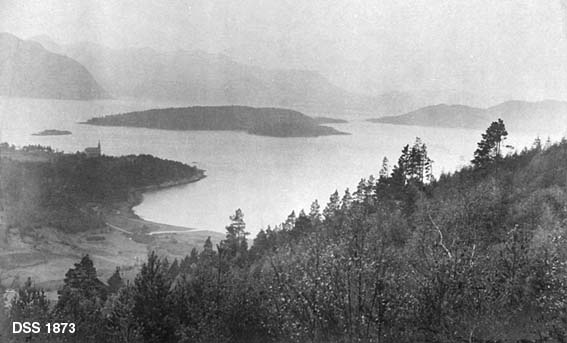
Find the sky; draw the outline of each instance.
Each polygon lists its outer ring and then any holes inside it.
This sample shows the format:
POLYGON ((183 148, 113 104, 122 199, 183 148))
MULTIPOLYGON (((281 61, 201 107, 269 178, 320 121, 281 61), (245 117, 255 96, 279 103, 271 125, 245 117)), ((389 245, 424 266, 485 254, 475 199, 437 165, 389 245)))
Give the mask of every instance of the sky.
POLYGON ((0 0, 0 30, 12 33, 22 38, 46 35, 61 43, 92 41, 112 47, 150 47, 161 50, 194 49, 226 54, 241 62, 271 68, 307 69, 319 71, 341 87, 371 94, 390 91, 451 90, 483 94, 500 94, 505 97, 533 100, 549 98, 565 98, 567 94, 567 23, 567 0, 360 0, 166 0, 0 0))

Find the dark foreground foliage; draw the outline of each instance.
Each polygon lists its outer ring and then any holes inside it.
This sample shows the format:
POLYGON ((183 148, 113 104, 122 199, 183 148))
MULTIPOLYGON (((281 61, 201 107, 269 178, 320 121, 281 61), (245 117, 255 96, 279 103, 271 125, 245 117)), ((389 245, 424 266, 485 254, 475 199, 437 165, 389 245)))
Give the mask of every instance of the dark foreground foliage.
MULTIPOLYGON (((91 263, 84 259, 68 273, 58 302, 47 307, 39 291, 28 285, 10 311, 11 320, 45 318, 77 322, 80 334, 63 336, 31 337, 33 342, 401 342, 567 342, 567 141, 543 149, 539 147, 502 158, 424 183, 419 166, 427 166, 425 147, 405 150, 393 173, 360 181, 356 192, 333 193, 324 209, 315 202, 308 213, 291 214, 282 226, 260 232, 248 249, 243 214, 239 210, 232 216, 225 240, 214 248, 209 240, 200 252, 193 250, 183 261, 170 262, 151 253, 134 282, 123 285, 113 275, 113 289, 98 282, 91 263)), ((15 342, 26 341, 24 337, 9 336, 15 342)))

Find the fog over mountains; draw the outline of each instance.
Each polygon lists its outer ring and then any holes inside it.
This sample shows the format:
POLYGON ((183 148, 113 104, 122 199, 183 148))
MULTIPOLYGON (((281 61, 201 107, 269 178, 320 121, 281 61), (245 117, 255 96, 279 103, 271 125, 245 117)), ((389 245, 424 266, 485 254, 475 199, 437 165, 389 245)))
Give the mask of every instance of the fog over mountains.
MULTIPOLYGON (((512 99, 539 101, 546 99, 566 100, 567 88, 567 46, 565 1, 546 1, 525 0, 513 1, 442 1, 420 0, 410 2, 361 0, 313 1, 243 0, 236 2, 216 0, 176 1, 165 3, 148 0, 101 0, 94 3, 82 1, 66 2, 64 7, 54 0, 4 0, 0 6, 0 31, 10 32, 20 37, 47 35, 58 43, 68 45, 83 41, 93 42, 119 50, 148 47, 158 51, 203 51, 224 56, 237 63, 272 70, 310 70, 319 73, 333 85, 352 93, 363 94, 372 98, 386 93, 396 101, 402 100, 416 105, 403 112, 438 103, 459 104, 484 108, 512 99)), ((237 91, 227 93, 237 99, 237 91)), ((281 97, 291 103, 294 97, 281 97)), ((393 116, 396 112, 376 114, 393 116)))
POLYGON ((59 99, 87 100, 105 98, 110 95, 98 84, 86 68, 71 58, 48 51, 41 45, 32 41, 22 40, 15 36, 7 33, 0 33, 0 95, 22 97, 48 98, 59 99))
POLYGON ((0 95, 43 98, 90 100, 110 97, 139 99, 195 105, 234 105, 287 108, 314 113, 362 113, 379 118, 371 121, 394 124, 465 128, 484 128, 490 120, 502 117, 511 129, 546 131, 551 124, 557 130, 564 130, 562 123, 567 115, 567 103, 558 101, 508 101, 489 107, 481 105, 486 102, 473 93, 462 90, 423 90, 411 92, 394 92, 372 95, 351 92, 337 86, 319 72, 299 69, 271 69, 238 62, 227 55, 194 50, 159 51, 151 48, 111 48, 89 42, 59 44, 46 35, 35 36, 26 41, 8 33, 0 33, 0 95), (438 103, 442 105, 426 106, 438 103))
POLYGON ((300 70, 267 69, 235 62, 224 54, 212 54, 197 50, 193 51, 180 50, 173 52, 163 52, 148 48, 136 48, 114 49, 88 42, 66 45, 59 45, 45 35, 32 38, 48 49, 74 59, 86 67, 103 87, 115 97, 128 97, 181 102, 204 105, 235 104, 240 105, 271 106, 318 111, 363 111, 381 114, 402 113, 423 104, 419 102, 409 94, 393 92, 376 96, 361 95, 346 91, 332 84, 320 74, 314 71, 300 70))

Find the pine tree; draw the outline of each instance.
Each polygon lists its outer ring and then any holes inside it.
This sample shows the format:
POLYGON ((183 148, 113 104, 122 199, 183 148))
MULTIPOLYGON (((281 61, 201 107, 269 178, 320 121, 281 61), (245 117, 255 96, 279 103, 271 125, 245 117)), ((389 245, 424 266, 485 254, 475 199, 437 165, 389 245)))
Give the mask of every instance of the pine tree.
POLYGON ((539 136, 537 136, 534 140, 533 144, 532 145, 532 149, 533 149, 538 152, 542 150, 542 144, 541 140, 539 136))
POLYGON ((283 222, 282 229, 285 231, 290 231, 294 228, 296 219, 296 216, 295 211, 292 211, 288 216, 285 222, 284 224, 283 222))
POLYGON ((105 312, 106 314, 106 328, 115 338, 117 342, 126 343, 139 341, 140 333, 140 327, 133 313, 135 303, 134 300, 134 291, 132 286, 127 286, 119 289, 117 293, 112 295, 106 304, 105 312))
POLYGON ((188 259, 188 261, 186 263, 184 259, 180 267, 182 271, 186 271, 186 267, 187 266, 183 265, 188 263, 190 265, 194 263, 197 263, 199 254, 196 247, 193 247, 188 258, 186 255, 186 259, 188 259))
POLYGON ((471 161, 475 167, 484 167, 493 161, 501 157, 501 146, 503 142, 508 134, 506 130, 505 125, 501 118, 494 122, 493 121, 482 136, 482 140, 478 143, 478 147, 474 154, 474 159, 471 161))
POLYGON ((341 206, 341 200, 339 194, 337 190, 335 190, 335 192, 331 195, 328 203, 324 209, 323 210, 323 215, 326 221, 332 221, 341 206))
POLYGON ((419 137, 417 137, 414 144, 411 149, 409 159, 409 165, 407 166, 408 172, 408 179, 416 181, 422 184, 431 180, 432 174, 432 164, 433 162, 428 156, 426 143, 425 145, 419 137))
POLYGON ((245 264, 247 258, 248 246, 246 236, 250 234, 245 231, 246 226, 243 218, 244 215, 241 209, 237 209, 234 215, 230 216, 231 224, 226 227, 227 232, 226 237, 220 244, 220 249, 222 250, 224 258, 241 267, 245 264))
POLYGON ((59 298, 55 308, 55 317, 60 321, 76 323, 76 332, 86 336, 85 342, 96 342, 104 339, 104 334, 97 325, 102 321, 102 309, 107 297, 107 288, 97 277, 97 273, 92 261, 87 254, 72 268, 65 274, 64 285, 59 292, 59 298))
POLYGON ((388 178, 390 174, 390 170, 389 161, 387 157, 384 157, 382 162, 382 166, 379 172, 379 180, 387 179, 388 178))
POLYGON ((211 237, 209 236, 208 236, 204 243, 203 250, 203 252, 212 252, 213 250, 213 246, 211 241, 211 237))
POLYGON ((394 169, 392 175, 392 181, 394 185, 404 186, 409 182, 413 182, 419 184, 423 184, 432 181, 432 167, 433 161, 429 158, 426 145, 418 136, 413 144, 410 148, 409 144, 402 149, 402 153, 398 160, 398 164, 394 169))
POLYGON ((84 295, 89 295, 93 294, 98 295, 102 293, 101 284, 97 277, 97 273, 92 260, 90 259, 89 255, 85 255, 79 263, 75 264, 75 267, 70 269, 66 274, 64 280, 65 286, 73 290, 79 290, 86 293, 84 295))
POLYGON ((124 282, 120 274, 120 269, 118 266, 115 271, 112 275, 108 280, 107 282, 111 293, 116 293, 124 286, 124 282))
POLYGON ((398 160, 397 168, 394 171, 397 177, 402 179, 404 184, 406 183, 409 178, 411 170, 410 166, 411 160, 411 156, 409 144, 403 147, 402 152, 398 160))
POLYGON ((548 136, 544 146, 543 149, 546 150, 550 148, 552 144, 551 142, 551 138, 548 136))
MULTIPOLYGON (((216 253, 213 249, 213 245, 210 236, 208 236, 204 243, 203 248, 204 249, 200 252, 198 260, 206 264, 212 264, 214 259, 215 259, 216 253)), ((197 261, 194 262, 197 263, 197 261)))
POLYGON ((321 216, 320 205, 319 205, 317 200, 316 200, 311 204, 310 208, 309 217, 314 225, 318 224, 321 220, 321 216))
POLYGON ((162 260, 152 251, 148 257, 147 261, 142 267, 134 282, 133 296, 134 304, 132 312, 140 327, 140 332, 146 343, 167 343, 175 341, 175 320, 172 316, 170 296, 170 290, 171 284, 167 276, 167 270, 162 260))
MULTIPOLYGON (((24 286, 18 289, 16 297, 12 301, 9 314, 9 322, 36 322, 43 323, 49 321, 50 317, 49 318, 50 313, 49 302, 43 290, 34 287, 30 278, 29 277, 24 286)), ((13 342, 40 342, 45 341, 47 337, 43 335, 31 334, 28 334, 13 335, 13 342)), ((0 303, 3 308, 4 304, 0 303)))
POLYGON ((343 196, 341 200, 341 210, 342 212, 346 212, 350 207, 352 204, 352 200, 353 202, 352 196, 349 190, 349 188, 348 187, 345 191, 343 196))
POLYGON ((298 218, 296 219, 294 227, 291 233, 291 240, 296 241, 310 232, 312 232, 313 228, 314 228, 312 219, 306 215, 305 211, 302 209, 299 214, 298 218))
POLYGON ((179 275, 180 271, 179 263, 177 259, 174 259, 174 260, 170 266, 169 267, 168 272, 168 276, 172 282, 173 282, 178 275, 179 275))
POLYGON ((260 258, 264 253, 268 251, 270 247, 269 244, 268 238, 266 232, 262 229, 261 229, 256 236, 256 237, 253 242, 253 244, 250 250, 250 255, 252 260, 256 260, 260 258))

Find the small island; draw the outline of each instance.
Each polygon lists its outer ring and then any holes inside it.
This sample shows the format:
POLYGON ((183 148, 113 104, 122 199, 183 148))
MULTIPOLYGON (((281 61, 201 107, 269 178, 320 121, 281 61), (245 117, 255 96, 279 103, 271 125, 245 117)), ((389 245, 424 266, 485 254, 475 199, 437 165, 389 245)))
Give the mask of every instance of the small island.
POLYGON ((241 131, 256 135, 276 137, 312 137, 348 134, 329 127, 320 125, 315 119, 296 111, 276 108, 257 108, 242 106, 196 106, 194 107, 158 109, 105 116, 90 119, 83 124, 106 126, 136 127, 167 130, 180 130, 184 131, 203 130, 241 131))
POLYGON ((47 129, 49 130, 44 130, 40 132, 31 134, 34 136, 56 136, 67 135, 71 135, 72 133, 71 131, 52 129, 47 129))

